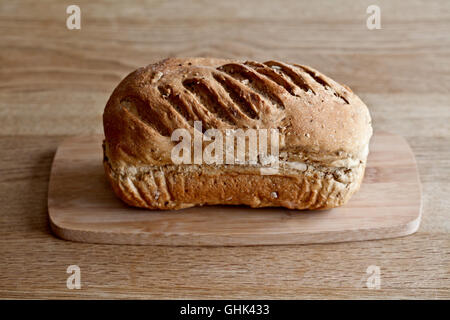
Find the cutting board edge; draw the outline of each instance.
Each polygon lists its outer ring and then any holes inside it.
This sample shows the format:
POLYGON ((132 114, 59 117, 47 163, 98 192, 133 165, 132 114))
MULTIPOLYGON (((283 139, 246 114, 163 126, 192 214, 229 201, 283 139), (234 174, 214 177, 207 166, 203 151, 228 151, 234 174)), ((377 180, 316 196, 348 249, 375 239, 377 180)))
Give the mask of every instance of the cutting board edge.
MULTIPOLYGON (((52 180, 54 167, 54 163, 52 165, 49 185, 48 210, 50 224, 52 232, 58 237, 65 240, 88 243, 111 244, 173 246, 242 246, 275 245, 313 244, 328 243, 334 243, 383 239, 407 236, 416 232, 420 226, 422 213, 422 188, 418 174, 417 163, 411 148, 405 139, 398 135, 382 131, 375 134, 380 135, 390 135, 400 137, 407 147, 413 161, 416 172, 420 205, 418 214, 411 220, 394 226, 368 229, 359 229, 357 233, 350 230, 331 231, 329 236, 324 231, 319 234, 304 232, 299 234, 283 233, 281 238, 278 234, 265 234, 266 239, 256 238, 262 236, 259 234, 248 234, 244 236, 226 235, 196 234, 190 238, 186 235, 180 234, 163 235, 158 233, 149 234, 143 233, 133 233, 101 232, 94 230, 78 230, 75 228, 68 228, 54 220, 50 203, 51 199, 50 195, 53 187, 52 180)), ((92 136, 84 135, 86 136, 78 136, 68 137, 61 143, 56 152, 54 157, 53 162, 56 160, 61 146, 68 144, 80 138, 92 136)), ((100 137, 102 135, 98 134, 94 136, 100 137)))
POLYGON ((266 239, 262 240, 259 234, 241 236, 239 235, 229 235, 229 236, 213 234, 195 235, 188 242, 186 236, 181 234, 161 235, 162 234, 126 233, 100 232, 93 230, 89 230, 85 231, 72 228, 67 228, 54 221, 49 211, 49 217, 51 229, 54 235, 63 240, 85 243, 100 244, 125 245, 144 245, 167 246, 184 246, 188 247, 193 246, 247 246, 270 245, 294 245, 315 244, 336 243, 387 239, 407 236, 417 232, 421 224, 421 208, 418 216, 413 220, 399 224, 395 226, 383 227, 377 229, 359 230, 357 232, 350 230, 330 231, 328 236, 325 232, 306 234, 284 233, 280 239, 279 234, 265 234, 266 239))

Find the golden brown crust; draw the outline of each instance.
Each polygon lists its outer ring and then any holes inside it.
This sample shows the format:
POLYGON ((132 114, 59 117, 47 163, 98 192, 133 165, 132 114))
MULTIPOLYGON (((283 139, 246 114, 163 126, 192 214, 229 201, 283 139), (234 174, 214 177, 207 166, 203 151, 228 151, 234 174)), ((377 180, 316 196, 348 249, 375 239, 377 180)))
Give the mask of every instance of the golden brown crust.
POLYGON ((113 171, 106 160, 104 164, 106 175, 116 194, 129 205, 152 209, 179 209, 202 205, 215 205, 219 204, 234 205, 242 204, 257 207, 280 206, 292 209, 326 209, 336 207, 346 203, 359 188, 365 169, 363 164, 347 172, 344 177, 337 177, 335 173, 321 171, 312 167, 303 172, 286 169, 275 175, 262 175, 256 170, 240 166, 226 167, 222 166, 192 165, 185 165, 148 168, 137 173, 118 173, 113 171))
POLYGON ((183 59, 168 59, 135 71, 125 78, 114 91, 106 106, 104 114, 105 144, 105 170, 116 194, 130 205, 150 208, 173 209, 206 204, 245 204, 253 206, 283 206, 296 209, 333 207, 343 204, 358 188, 364 172, 368 144, 372 133, 368 109, 360 99, 350 90, 309 67, 273 61, 262 63, 250 61, 245 62, 204 58, 187 58, 183 59), (223 130, 230 128, 278 128, 281 135, 280 154, 286 154, 285 162, 299 161, 308 164, 309 174, 299 171, 285 175, 262 176, 254 173, 250 167, 234 166, 226 168, 202 165, 195 168, 180 167, 176 170, 172 169, 171 150, 176 143, 171 141, 170 136, 175 129, 184 128, 192 132, 195 119, 201 121, 205 129, 212 128, 223 130), (336 169, 343 170, 350 180, 343 183, 333 178, 336 169), (163 172, 165 184, 154 184, 156 172, 163 172), (189 183, 192 188, 185 192, 178 187, 189 183), (165 187, 168 195, 154 198, 154 194, 162 193, 165 187), (310 188, 317 184, 316 192, 310 188), (273 198, 273 192, 277 192, 279 196, 273 198))

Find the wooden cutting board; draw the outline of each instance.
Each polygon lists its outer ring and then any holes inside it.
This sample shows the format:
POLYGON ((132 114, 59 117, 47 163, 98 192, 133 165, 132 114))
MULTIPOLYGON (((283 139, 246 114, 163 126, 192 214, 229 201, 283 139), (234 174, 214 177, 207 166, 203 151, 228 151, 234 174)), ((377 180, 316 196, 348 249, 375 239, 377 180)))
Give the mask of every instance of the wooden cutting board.
POLYGON ((324 243, 387 238, 408 235, 418 230, 421 218, 421 190, 415 158, 406 141, 401 136, 385 133, 377 133, 372 137, 366 174, 360 190, 344 207, 322 211, 300 211, 277 208, 254 209, 241 206, 215 206, 191 208, 177 211, 151 211, 129 207, 115 197, 104 176, 102 162, 101 136, 86 136, 69 138, 59 146, 54 159, 49 186, 48 207, 51 226, 55 234, 64 239, 83 242, 119 244, 205 246, 230 245, 258 245, 324 243))

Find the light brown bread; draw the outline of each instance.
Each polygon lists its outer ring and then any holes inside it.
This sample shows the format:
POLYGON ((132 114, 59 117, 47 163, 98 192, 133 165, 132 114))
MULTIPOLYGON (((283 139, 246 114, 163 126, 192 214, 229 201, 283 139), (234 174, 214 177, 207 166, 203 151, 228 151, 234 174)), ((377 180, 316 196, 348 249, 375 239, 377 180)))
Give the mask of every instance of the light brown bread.
POLYGON ((126 77, 114 91, 107 104, 103 115, 105 136, 104 147, 104 165, 107 176, 115 193, 129 205, 153 209, 177 209, 200 205, 227 204, 242 204, 254 207, 281 206, 293 209, 322 209, 343 205, 359 187, 363 177, 372 130, 370 117, 367 107, 349 88, 341 85, 310 67, 273 61, 263 63, 203 58, 180 59, 167 59, 137 70, 126 77), (204 129, 215 128, 222 131, 240 128, 278 129, 280 133, 280 168, 276 174, 262 175, 260 169, 265 165, 262 161, 255 164, 173 164, 170 151, 178 143, 171 140, 173 130, 183 128, 194 134, 194 121, 201 121, 204 129))

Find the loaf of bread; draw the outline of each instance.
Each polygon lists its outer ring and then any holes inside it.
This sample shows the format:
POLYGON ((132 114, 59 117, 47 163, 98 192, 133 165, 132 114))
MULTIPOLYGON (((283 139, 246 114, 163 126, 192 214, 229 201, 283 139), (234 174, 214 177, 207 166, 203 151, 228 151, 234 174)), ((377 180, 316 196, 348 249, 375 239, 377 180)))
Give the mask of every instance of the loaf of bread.
MULTIPOLYGON (((369 143, 372 131, 370 114, 365 104, 349 89, 310 67, 274 61, 263 62, 226 60, 206 58, 171 58, 134 71, 117 86, 106 105, 103 117, 105 138, 103 146, 105 172, 115 194, 130 206, 154 209, 177 209, 205 205, 247 205, 253 207, 279 206, 294 209, 325 209, 344 205, 359 188, 364 175, 369 143), (177 162, 173 160, 173 149, 182 141, 174 139, 173 134, 179 128, 191 134, 205 134, 213 129, 225 136, 239 129, 266 130, 267 134, 278 133, 277 161, 267 160, 266 154, 257 154, 256 160, 246 147, 244 159, 230 163, 223 160, 212 163, 195 159, 194 151, 185 158, 192 161, 177 162)), ((201 147, 205 149, 212 139, 202 139, 201 147)), ((268 139, 267 151, 276 141, 268 139)))

